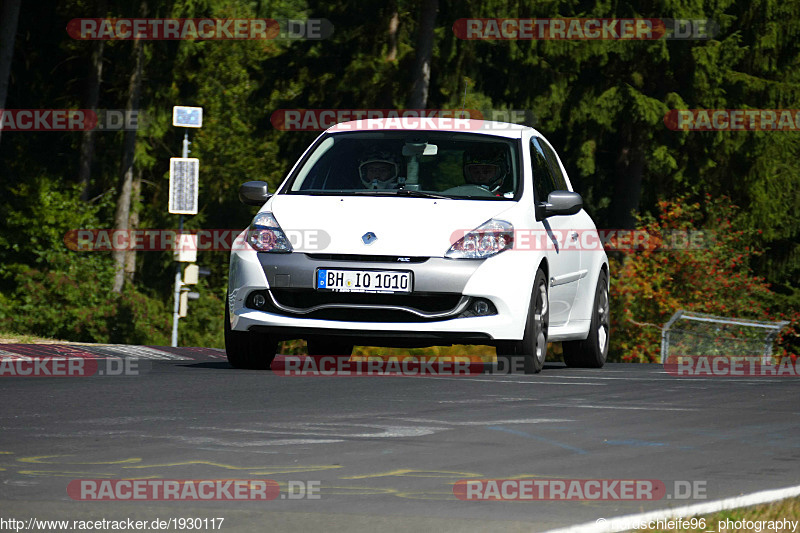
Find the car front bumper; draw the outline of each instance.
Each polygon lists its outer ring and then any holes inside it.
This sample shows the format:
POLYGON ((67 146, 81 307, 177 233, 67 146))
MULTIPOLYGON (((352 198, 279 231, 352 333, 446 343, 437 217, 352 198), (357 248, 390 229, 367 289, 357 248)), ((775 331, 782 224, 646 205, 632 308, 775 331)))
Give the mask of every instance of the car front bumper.
POLYGON ((240 250, 232 253, 229 283, 229 303, 232 329, 238 331, 260 331, 281 338, 307 338, 319 336, 358 338, 357 344, 392 345, 477 344, 494 344, 499 341, 521 338, 527 316, 530 287, 520 263, 520 255, 507 252, 486 260, 453 260, 442 258, 412 258, 402 262, 390 257, 315 256, 301 253, 279 254, 257 253, 253 250, 240 250), (373 303, 362 297, 362 303, 353 303, 353 293, 332 293, 349 297, 350 302, 337 302, 315 290, 317 268, 409 271, 413 273, 413 291, 410 295, 378 295, 373 303), (480 317, 470 313, 470 305, 480 299, 491 302, 492 314, 480 317), (269 302, 264 309, 255 309, 248 298, 256 291, 261 291, 269 302), (420 302, 426 296, 432 300, 449 298, 451 303, 436 309, 426 308, 420 302), (393 296, 399 296, 400 306, 392 303, 393 296))

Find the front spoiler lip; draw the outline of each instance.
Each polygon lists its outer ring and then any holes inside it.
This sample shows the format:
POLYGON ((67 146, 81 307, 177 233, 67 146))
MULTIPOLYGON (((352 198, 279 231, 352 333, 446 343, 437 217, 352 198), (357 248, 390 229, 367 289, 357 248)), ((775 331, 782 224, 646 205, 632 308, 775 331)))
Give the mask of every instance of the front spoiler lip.
POLYGON ((400 347, 463 344, 495 344, 494 340, 489 334, 474 332, 403 331, 387 330, 380 330, 370 331, 367 336, 363 331, 353 330, 333 330, 326 328, 251 325, 247 331, 263 333, 279 340, 286 339, 325 337, 357 340, 359 345, 394 346, 400 347))

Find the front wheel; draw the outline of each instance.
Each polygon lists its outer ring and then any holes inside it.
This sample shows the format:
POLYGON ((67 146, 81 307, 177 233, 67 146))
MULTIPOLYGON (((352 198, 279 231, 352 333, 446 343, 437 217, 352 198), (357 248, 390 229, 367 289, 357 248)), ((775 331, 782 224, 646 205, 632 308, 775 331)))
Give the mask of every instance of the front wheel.
POLYGON ((226 298, 225 309, 224 337, 226 354, 229 362, 234 368, 245 369, 269 369, 277 351, 277 341, 265 334, 253 332, 232 331, 230 324, 228 303, 226 298))
POLYGON ((547 288, 547 278, 543 270, 539 269, 536 274, 522 341, 513 341, 502 344, 498 349, 498 363, 502 360, 508 364, 510 368, 514 368, 513 360, 521 356, 523 360, 523 366, 525 374, 533 374, 541 372, 546 358, 547 350, 547 339, 549 323, 549 298, 547 288))
POLYGON ((610 319, 610 310, 608 290, 608 275, 603 269, 599 277, 596 288, 589 334, 586 340, 578 341, 566 341, 562 343, 564 360, 568 367, 587 368, 601 368, 606 361, 609 345, 610 319))

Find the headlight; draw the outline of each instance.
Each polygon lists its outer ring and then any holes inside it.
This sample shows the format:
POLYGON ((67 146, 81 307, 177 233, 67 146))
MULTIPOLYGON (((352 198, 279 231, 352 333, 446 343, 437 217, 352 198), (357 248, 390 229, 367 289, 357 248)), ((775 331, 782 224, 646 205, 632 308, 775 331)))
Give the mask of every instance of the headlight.
POLYGON ((256 250, 260 252, 266 252, 287 253, 292 251, 291 243, 279 225, 272 213, 268 212, 263 212, 256 215, 247 232, 247 242, 256 250))
POLYGON ((482 259, 493 256, 513 247, 514 232, 512 224, 505 221, 492 219, 473 230, 467 233, 450 247, 444 257, 455 259, 482 259))

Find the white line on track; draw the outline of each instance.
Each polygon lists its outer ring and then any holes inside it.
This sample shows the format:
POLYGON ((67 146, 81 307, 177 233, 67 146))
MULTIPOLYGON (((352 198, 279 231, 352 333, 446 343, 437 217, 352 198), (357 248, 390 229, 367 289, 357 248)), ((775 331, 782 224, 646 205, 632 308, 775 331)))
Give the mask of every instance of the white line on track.
MULTIPOLYGON (((609 376, 587 375, 586 376, 574 375, 567 376, 565 375, 558 375, 557 379, 567 379, 584 380, 588 379, 609 380, 641 381, 676 381, 680 378, 678 376, 664 377, 615 377, 609 376)), ((694 378, 693 376, 692 380, 697 380, 720 379, 718 378, 694 378)), ((656 376, 667 376, 667 372, 657 372, 656 376)), ((552 376, 541 376, 542 379, 547 379, 552 376)))
POLYGON ((496 383, 512 383, 534 385, 568 385, 591 386, 607 386, 603 383, 587 383, 583 382, 579 383, 573 382, 534 381, 507 380, 493 379, 484 379, 460 377, 443 377, 421 376, 409 376, 421 379, 454 380, 459 381, 487 382, 496 383))
POLYGON ((533 380, 493 379, 458 377, 410 376, 403 376, 406 378, 450 380, 499 383, 512 383, 532 385, 561 385, 584 386, 607 386, 607 383, 592 383, 584 380, 622 380, 626 381, 667 382, 682 386, 707 382, 744 384, 748 385, 770 383, 786 383, 786 380, 752 379, 731 378, 726 380, 719 377, 706 378, 694 377, 681 378, 677 376, 664 378, 627 378, 623 377, 575 376, 558 376, 551 379, 571 379, 575 381, 551 381, 548 377, 538 376, 533 380))
POLYGON ((664 407, 656 406, 622 406, 604 405, 582 404, 556 403, 537 403, 537 406, 546 407, 571 408, 598 409, 631 410, 658 411, 697 411, 700 409, 694 408, 664 407))
POLYGON ((553 423, 574 422, 570 419, 553 419, 539 418, 517 419, 490 420, 486 421, 448 421, 435 419, 417 418, 407 418, 403 417, 398 419, 403 421, 420 423, 443 424, 461 426, 473 426, 496 425, 525 424, 553 423))
MULTIPOLYGON (((636 529, 632 526, 645 522, 675 518, 681 518, 686 519, 693 516, 715 513, 725 510, 756 505, 773 502, 800 495, 800 485, 790 487, 763 491, 750 494, 697 504, 679 507, 605 519, 598 519, 597 521, 551 530, 545 533, 612 533, 636 529)), ((716 524, 707 524, 707 527, 716 529, 716 524)))
MULTIPOLYGON (((617 377, 590 375, 582 376, 573 376, 559 375, 553 378, 562 379, 586 380, 590 379, 607 380, 644 381, 670 381, 674 383, 708 382, 709 381, 722 382, 725 377, 721 376, 704 378, 697 376, 672 376, 665 372, 657 372, 655 376, 670 376, 668 377, 617 377)), ((743 383, 764 383, 770 381, 760 377, 750 378, 738 377, 729 377, 728 382, 743 383)), ((540 379, 547 379, 551 376, 540 376, 540 379)), ((776 383, 780 380, 772 380, 776 383)))

